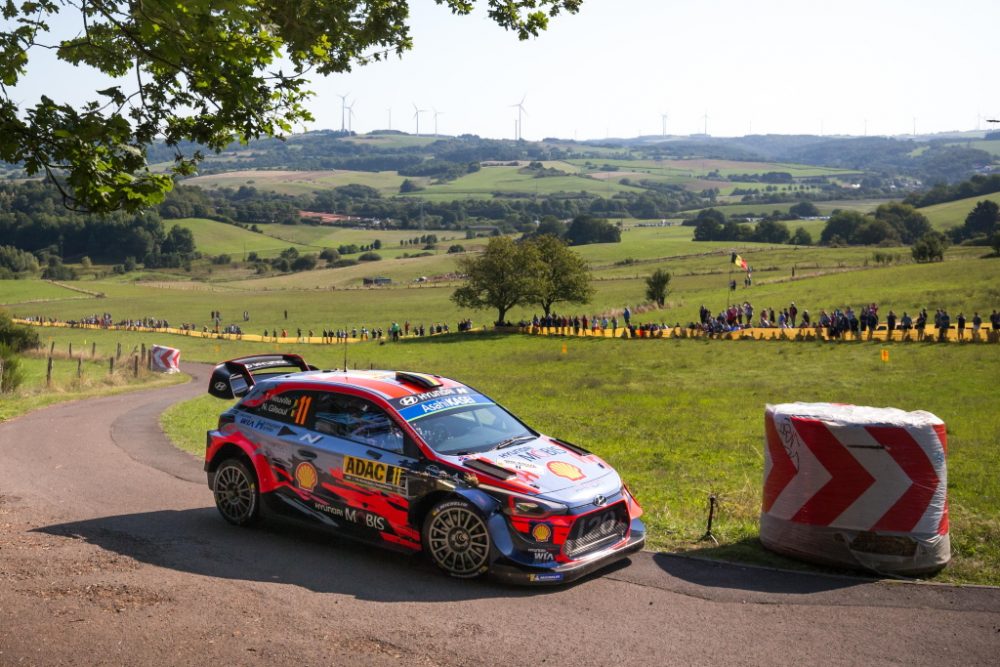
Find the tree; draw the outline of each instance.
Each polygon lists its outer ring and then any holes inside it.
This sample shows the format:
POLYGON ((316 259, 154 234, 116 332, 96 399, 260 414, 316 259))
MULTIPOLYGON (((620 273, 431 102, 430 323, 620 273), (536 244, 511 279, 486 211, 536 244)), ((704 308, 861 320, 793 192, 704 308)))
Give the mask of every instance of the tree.
POLYGON ((790 207, 789 212, 790 214, 799 218, 803 218, 816 217, 820 215, 819 209, 810 201, 802 201, 790 207))
POLYGON ((856 229, 867 220, 862 214, 854 211, 835 211, 822 230, 820 240, 821 245, 844 244, 849 243, 856 229))
MULTIPOLYGON (((408 0, 331 0, 307 3, 277 1, 191 0, 170 3, 85 0, 75 3, 50 0, 5 4, 0 46, 0 160, 22 164, 29 175, 43 173, 61 188, 66 205, 102 212, 120 209, 135 210, 162 201, 173 180, 170 173, 154 173, 147 168, 147 149, 158 139, 174 151, 174 174, 192 174, 202 157, 198 146, 217 151, 234 142, 290 132, 294 124, 313 119, 305 107, 309 71, 324 75, 343 72, 411 49, 408 0), (22 109, 14 97, 17 84, 27 75, 30 55, 42 49, 54 51, 58 58, 75 66, 86 65, 108 76, 109 84, 79 109, 45 96, 33 107, 22 109), (50 25, 77 36, 50 45, 50 25), (196 144, 192 153, 184 154, 184 141, 196 144)), ((480 0, 492 20, 524 40, 546 29, 549 17, 563 11, 576 13, 583 0, 480 0)), ((469 15, 477 0, 435 0, 456 14, 469 15)))
POLYGON ((944 252, 947 247, 948 241, 944 234, 936 231, 931 231, 920 238, 912 247, 911 252, 916 262, 923 262, 942 261, 944 252))
POLYGON ((588 303, 593 296, 594 290, 590 282, 591 278, 589 268, 585 261, 562 241, 551 235, 544 235, 530 239, 524 243, 534 246, 540 260, 539 271, 534 289, 529 301, 542 307, 545 315, 549 315, 551 308, 555 303, 564 302, 582 304, 588 303))
POLYGON ((531 244, 516 244, 510 237, 500 236, 490 239, 483 253, 477 256, 462 256, 458 260, 459 271, 466 275, 466 283, 455 291, 451 298, 458 306, 476 309, 497 308, 497 324, 505 322, 507 313, 511 308, 526 301, 534 295, 540 268, 540 261, 536 247, 531 244))
POLYGON ((566 234, 567 225, 554 216, 545 216, 540 222, 533 235, 541 236, 547 234, 560 238, 566 234))
POLYGON ((195 249, 195 242, 193 233, 190 229, 184 228, 178 225, 173 225, 163 242, 160 249, 164 253, 178 253, 184 255, 189 255, 193 253, 195 249))
POLYGON ((781 222, 769 219, 764 219, 757 223, 753 236, 753 240, 762 243, 770 243, 783 244, 788 243, 790 237, 790 233, 786 225, 781 222))
POLYGON ((932 229, 928 219, 911 205, 897 202, 889 202, 889 203, 878 206, 874 216, 876 220, 886 222, 894 228, 899 239, 903 243, 908 244, 913 243, 932 229))
POLYGON ((813 241, 811 234, 803 227, 798 227, 793 234, 789 241, 789 244, 798 245, 812 245, 813 241))
POLYGON ((597 243, 618 243, 621 239, 621 230, 606 220, 588 215, 579 215, 574 218, 565 233, 566 240, 573 246, 597 243))
POLYGON ((1000 206, 995 202, 988 200, 978 201, 972 211, 967 215, 962 228, 962 238, 973 238, 979 236, 991 237, 1000 222, 1000 206))
POLYGON ((697 222, 693 237, 693 241, 710 241, 720 239, 724 228, 715 218, 707 217, 697 222))
POLYGON ((671 274, 662 269, 657 269, 653 274, 646 278, 646 299, 654 301, 660 306, 664 306, 668 287, 671 278, 671 274))
POLYGON ((996 255, 1000 256, 1000 230, 993 235, 991 241, 991 245, 996 255))

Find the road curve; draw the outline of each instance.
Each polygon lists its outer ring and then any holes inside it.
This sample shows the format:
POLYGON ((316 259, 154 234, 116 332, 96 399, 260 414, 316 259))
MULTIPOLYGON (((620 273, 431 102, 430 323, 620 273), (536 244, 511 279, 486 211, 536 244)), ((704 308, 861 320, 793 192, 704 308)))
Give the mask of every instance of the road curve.
POLYGON ((156 417, 170 404, 202 393, 208 367, 184 365, 196 381, 185 385, 58 405, 0 424, 0 665, 192 665, 219 664, 372 665, 653 665, 820 664, 995 665, 1000 651, 1000 589, 901 584, 772 572, 647 553, 612 571, 563 588, 529 590, 447 579, 421 561, 271 524, 252 531, 230 527, 217 515, 198 460, 172 448, 159 430, 156 417))

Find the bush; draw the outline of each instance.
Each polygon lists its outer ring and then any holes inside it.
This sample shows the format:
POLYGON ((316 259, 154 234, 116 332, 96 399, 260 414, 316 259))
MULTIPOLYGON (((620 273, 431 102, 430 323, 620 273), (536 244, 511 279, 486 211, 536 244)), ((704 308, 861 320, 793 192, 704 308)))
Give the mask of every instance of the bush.
POLYGON ((382 258, 378 253, 372 252, 366 252, 361 254, 358 258, 359 261, 363 261, 368 262, 381 260, 382 258))
POLYGON ((448 254, 454 254, 461 253, 465 252, 465 247, 459 244, 454 244, 449 247, 447 251, 448 254))
POLYGON ((0 310, 0 343, 5 344, 11 348, 15 354, 16 353, 39 346, 39 338, 37 333, 32 328, 15 324, 7 314, 0 310))
POLYGON ((359 261, 355 259, 342 258, 338 260, 328 263, 328 268, 339 268, 358 265, 359 261))
POLYGON ((18 388, 23 382, 26 374, 20 364, 20 360, 11 346, 4 342, 0 342, 0 363, 2 363, 2 372, 0 372, 0 394, 12 392, 18 388))
POLYGON ((212 257, 211 263, 215 265, 227 265, 231 263, 231 257, 227 254, 222 254, 212 257))
POLYGON ((296 272, 301 271, 311 270, 315 268, 317 264, 317 256, 313 254, 305 254, 307 255, 302 255, 295 259, 291 264, 291 270, 296 272))

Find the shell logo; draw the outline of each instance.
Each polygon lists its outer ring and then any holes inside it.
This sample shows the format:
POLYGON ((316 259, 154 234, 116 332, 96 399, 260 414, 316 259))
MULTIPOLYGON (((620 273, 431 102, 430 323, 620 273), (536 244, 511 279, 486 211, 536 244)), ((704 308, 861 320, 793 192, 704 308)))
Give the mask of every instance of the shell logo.
POLYGON ((318 481, 318 475, 316 469, 311 463, 303 462, 298 465, 295 470, 295 478, 299 487, 312 492, 318 481))
POLYGON ((531 532, 534 539, 538 542, 546 542, 551 538, 552 530, 547 524, 541 523, 534 526, 531 532))
POLYGON ((582 471, 575 465, 562 461, 548 462, 547 467, 549 471, 556 475, 573 481, 577 481, 585 477, 582 471))

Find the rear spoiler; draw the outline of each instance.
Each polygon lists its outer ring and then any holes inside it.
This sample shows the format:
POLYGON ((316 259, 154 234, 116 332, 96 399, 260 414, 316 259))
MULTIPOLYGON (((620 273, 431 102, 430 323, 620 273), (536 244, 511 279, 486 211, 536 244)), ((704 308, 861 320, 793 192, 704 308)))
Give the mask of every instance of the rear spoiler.
POLYGON ((214 368, 209 382, 208 393, 213 396, 224 399, 232 399, 244 396, 255 384, 255 373, 271 369, 293 367, 300 371, 317 370, 317 368, 306 363, 300 355, 294 354, 271 354, 269 355, 257 355, 239 358, 220 363, 214 368))

